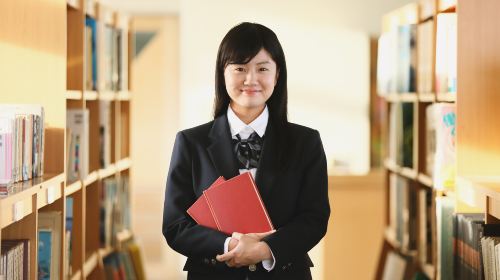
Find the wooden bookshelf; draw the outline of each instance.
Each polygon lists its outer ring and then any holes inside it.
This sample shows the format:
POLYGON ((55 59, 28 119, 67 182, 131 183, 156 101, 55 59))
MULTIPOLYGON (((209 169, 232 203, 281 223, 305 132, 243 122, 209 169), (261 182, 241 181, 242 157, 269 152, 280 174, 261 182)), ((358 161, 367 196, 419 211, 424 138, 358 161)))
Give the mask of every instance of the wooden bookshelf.
MULTIPOLYGON (((413 138, 417 145, 413 155, 415 160, 413 168, 405 169, 387 159, 384 164, 388 179, 393 173, 412 181, 421 194, 430 194, 432 215, 430 218, 432 238, 426 242, 432 242, 431 261, 423 261, 424 252, 420 252, 421 241, 417 239, 416 261, 418 269, 430 279, 440 278, 437 244, 438 236, 437 222, 439 214, 437 207, 437 200, 446 199, 453 202, 453 208, 455 213, 484 213, 486 224, 500 224, 500 178, 497 167, 500 163, 500 134, 498 128, 500 124, 500 99, 498 95, 500 87, 497 70, 500 66, 500 55, 497 50, 500 46, 500 31, 497 27, 500 23, 500 18, 496 13, 500 8, 500 2, 493 0, 468 1, 464 0, 421 0, 414 5, 409 5, 388 14, 381 20, 384 32, 398 25, 411 23, 415 12, 418 16, 418 25, 432 24, 434 56, 432 58, 432 85, 437 88, 435 78, 436 74, 435 63, 440 58, 436 56, 437 18, 442 13, 456 13, 457 21, 457 86, 455 92, 416 92, 417 97, 413 138), (453 187, 436 190, 435 179, 427 174, 426 148, 428 143, 426 137, 426 108, 435 103, 456 104, 456 168, 453 187)), ((402 255, 408 255, 409 250, 398 243, 389 224, 390 210, 388 210, 384 244, 380 257, 376 279, 381 279, 388 247, 402 255)), ((389 107, 404 101, 398 94, 385 94, 389 107)), ((389 202, 391 186, 387 186, 387 210, 391 207, 389 202)), ((419 220, 417 232, 422 235, 421 229, 424 225, 419 220)), ((420 195, 416 203, 418 209, 427 202, 420 202, 420 195)), ((425 215, 418 211, 418 215, 425 215)))
POLYGON ((105 179, 125 179, 133 163, 130 157, 130 104, 132 95, 129 85, 129 50, 130 34, 128 17, 95 1, 81 0, 51 1, 47 3, 33 0, 5 1, 0 10, 0 36, 4 44, 0 44, 0 71, 3 75, 0 91, 10 93, 0 95, 0 103, 21 104, 40 104, 45 111, 44 176, 9 185, 10 195, 0 197, 0 242, 11 239, 29 239, 30 279, 37 279, 39 217, 56 211, 61 213, 61 228, 59 233, 60 251, 52 252, 60 257, 59 266, 55 268, 60 279, 82 280, 87 279, 103 279, 103 259, 125 242, 133 238, 133 232, 127 227, 110 237, 117 242, 111 247, 103 247, 100 238, 100 210, 102 202, 101 196, 105 179), (102 87, 103 72, 101 63, 106 60, 103 44, 105 39, 101 33, 97 34, 97 55, 99 59, 97 89, 88 89, 86 85, 89 78, 88 45, 86 41, 87 32, 85 20, 87 16, 96 20, 100 33, 104 25, 121 30, 121 56, 117 57, 121 64, 119 88, 109 90, 102 87), (69 132, 67 125, 67 112, 74 109, 89 110, 89 170, 88 175, 68 181, 69 132), (100 155, 101 150, 99 129, 101 114, 99 104, 104 101, 110 102, 110 128, 109 163, 103 165, 100 155), (71 258, 66 251, 66 215, 69 211, 69 197, 72 202, 71 258), (66 271, 65 261, 70 261, 71 271, 66 271))

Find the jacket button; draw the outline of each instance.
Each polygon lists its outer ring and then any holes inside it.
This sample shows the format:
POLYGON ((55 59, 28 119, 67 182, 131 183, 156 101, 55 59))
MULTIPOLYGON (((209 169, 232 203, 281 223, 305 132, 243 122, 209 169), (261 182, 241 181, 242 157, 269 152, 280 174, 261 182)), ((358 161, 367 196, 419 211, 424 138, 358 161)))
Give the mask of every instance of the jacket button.
POLYGON ((209 260, 206 258, 202 261, 206 264, 209 264, 209 260))
POLYGON ((212 265, 216 265, 216 260, 215 259, 211 259, 211 263, 212 265))
POLYGON ((256 271, 256 265, 254 264, 250 265, 249 266, 249 270, 253 272, 256 271))
POLYGON ((284 270, 286 270, 287 266, 285 265, 281 268, 284 270))

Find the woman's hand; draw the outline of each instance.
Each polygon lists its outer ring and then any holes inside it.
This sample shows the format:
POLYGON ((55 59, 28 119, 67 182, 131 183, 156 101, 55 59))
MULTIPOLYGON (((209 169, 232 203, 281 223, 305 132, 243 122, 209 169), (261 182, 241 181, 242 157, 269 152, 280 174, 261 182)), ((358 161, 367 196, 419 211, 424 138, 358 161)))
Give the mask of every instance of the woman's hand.
POLYGON ((272 257, 270 249, 266 243, 260 240, 263 238, 275 232, 274 230, 266 233, 248 233, 250 234, 233 233, 232 237, 229 244, 229 251, 222 255, 217 255, 217 261, 224 262, 230 267, 240 267, 258 263, 264 260, 273 258, 272 257))

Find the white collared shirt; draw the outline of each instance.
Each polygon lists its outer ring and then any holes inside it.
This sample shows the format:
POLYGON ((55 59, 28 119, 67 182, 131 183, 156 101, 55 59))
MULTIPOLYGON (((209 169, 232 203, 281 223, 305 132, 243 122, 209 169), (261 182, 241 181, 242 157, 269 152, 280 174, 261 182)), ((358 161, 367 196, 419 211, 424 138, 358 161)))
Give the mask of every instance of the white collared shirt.
MULTIPOLYGON (((267 104, 262 113, 254 120, 248 125, 243 122, 234 112, 230 106, 228 105, 227 116, 232 138, 237 139, 236 135, 238 134, 243 139, 247 139, 254 131, 262 138, 264 135, 267 125, 269 117, 269 112, 267 106, 267 104)), ((271 250, 272 260, 265 260, 261 262, 263 266, 267 271, 271 271, 274 267, 275 263, 274 255, 271 250)), ((247 169, 239 169, 239 173, 241 174, 245 172, 251 172, 252 177, 255 179, 257 168, 253 168, 249 170, 247 169)), ((225 240, 224 247, 224 253, 228 253, 228 248, 231 237, 229 237, 225 240)))
MULTIPOLYGON (((236 135, 239 134, 242 139, 247 139, 254 131, 262 138, 264 135, 267 125, 269 117, 269 112, 267 106, 267 104, 262 113, 254 120, 250 124, 246 124, 241 120, 240 120, 231 108, 231 106, 228 106, 227 115, 229 125, 231 133, 232 139, 237 139, 236 135)), ((239 169, 240 174, 250 171, 255 180, 257 168, 253 168, 249 170, 247 169, 239 169)))

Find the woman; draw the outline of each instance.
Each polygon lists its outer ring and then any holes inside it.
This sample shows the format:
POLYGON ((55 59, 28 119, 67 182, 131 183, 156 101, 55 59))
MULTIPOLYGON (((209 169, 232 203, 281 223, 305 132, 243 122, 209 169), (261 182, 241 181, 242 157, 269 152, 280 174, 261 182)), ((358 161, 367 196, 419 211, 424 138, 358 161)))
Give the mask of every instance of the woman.
POLYGON ((230 30, 221 42, 217 57, 215 78, 216 92, 213 121, 200 126, 182 131, 177 134, 167 180, 164 208, 163 233, 169 245, 178 252, 188 257, 184 270, 188 270, 188 279, 311 279, 310 267, 312 263, 307 253, 325 235, 330 211, 328 199, 326 161, 319 133, 315 130, 287 122, 287 71, 283 50, 274 32, 262 25, 253 23, 241 23, 230 30), (228 179, 244 172, 251 172, 276 231, 246 234, 236 233, 230 236, 218 231, 198 225, 186 212, 207 187, 221 175, 228 179))

